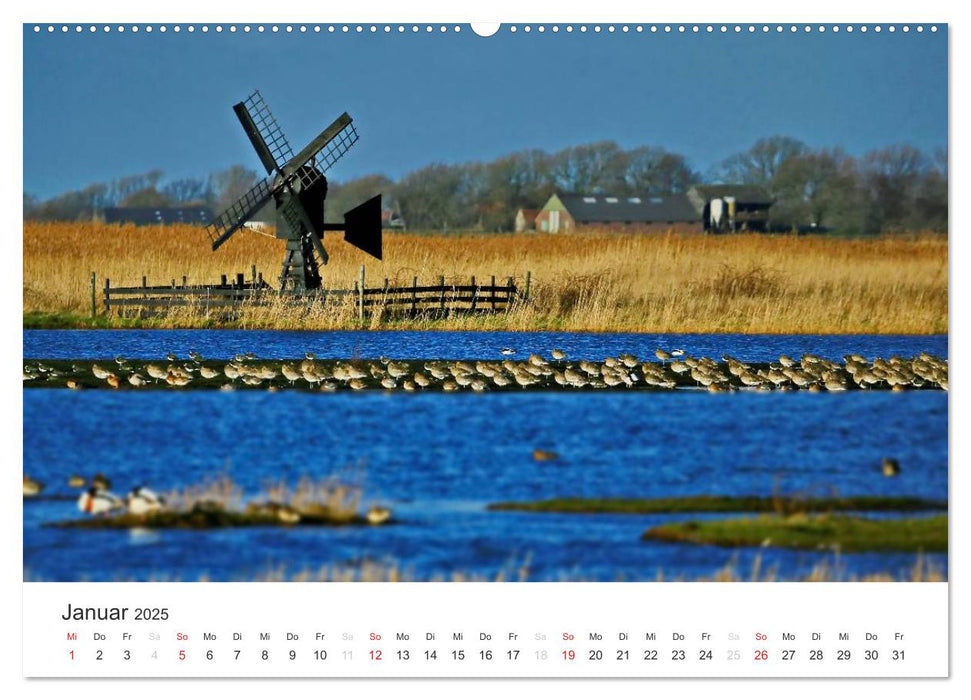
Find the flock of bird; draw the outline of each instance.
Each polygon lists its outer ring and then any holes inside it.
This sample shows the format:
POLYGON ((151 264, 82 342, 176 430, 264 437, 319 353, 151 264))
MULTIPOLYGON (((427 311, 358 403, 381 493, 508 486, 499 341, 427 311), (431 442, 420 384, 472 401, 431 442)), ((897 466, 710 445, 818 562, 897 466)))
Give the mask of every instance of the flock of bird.
POLYGON ((79 389, 89 377, 112 388, 157 386, 184 387, 194 382, 231 391, 241 386, 274 390, 289 387, 324 391, 376 389, 414 391, 433 389, 451 392, 469 389, 478 392, 496 388, 564 388, 571 389, 640 388, 667 389, 695 386, 715 393, 741 389, 831 391, 878 388, 899 391, 914 388, 948 389, 948 362, 925 352, 911 359, 895 356, 870 360, 856 354, 845 355, 841 364, 809 353, 795 359, 784 354, 771 363, 747 363, 724 354, 720 363, 709 357, 692 358, 682 350, 655 350, 656 361, 645 361, 626 353, 601 361, 568 361, 566 352, 553 348, 550 361, 536 353, 523 360, 512 359, 517 351, 505 347, 499 352, 507 358, 499 361, 469 360, 406 361, 383 358, 372 361, 320 361, 310 352, 300 361, 267 362, 249 353, 220 364, 207 363, 198 353, 190 352, 187 362, 170 353, 166 362, 135 363, 119 356, 113 366, 72 366, 70 374, 38 363, 24 367, 24 381, 62 379, 69 388, 79 389))
MULTIPOLYGON (((875 358, 872 362, 857 354, 845 355, 841 364, 809 353, 797 360, 785 355, 765 366, 757 366, 723 355, 724 367, 709 358, 695 358, 672 359, 660 350, 655 353, 669 371, 691 378, 697 385, 706 387, 711 391, 730 391, 740 387, 764 391, 773 390, 844 391, 850 389, 866 389, 881 388, 896 391, 923 388, 948 390, 948 362, 925 352, 911 359, 892 355, 889 359, 875 358)), ((644 364, 645 375, 650 371, 644 364)))
MULTIPOLYGON (((107 476, 98 473, 88 482, 82 475, 74 474, 69 477, 67 483, 70 488, 82 490, 77 502, 78 510, 90 515, 104 515, 123 511, 136 516, 144 516, 162 510, 165 506, 165 499, 146 487, 141 485, 135 487, 123 498, 111 492, 111 483, 107 476)), ((34 497, 40 495, 45 487, 43 483, 27 475, 23 475, 23 497, 34 497)))

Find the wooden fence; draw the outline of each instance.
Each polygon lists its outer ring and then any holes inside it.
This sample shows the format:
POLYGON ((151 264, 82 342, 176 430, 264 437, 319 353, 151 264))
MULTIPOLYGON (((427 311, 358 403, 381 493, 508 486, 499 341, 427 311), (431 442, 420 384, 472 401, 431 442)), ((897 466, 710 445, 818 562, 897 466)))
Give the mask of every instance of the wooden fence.
MULTIPOLYGON (((363 266, 353 289, 320 289, 310 293, 282 292, 272 289, 254 269, 248 281, 241 273, 231 280, 223 276, 220 285, 189 285, 184 277, 179 285, 175 279, 165 286, 149 286, 144 276, 140 287, 113 287, 107 278, 103 287, 104 305, 107 312, 127 317, 142 317, 163 315, 174 309, 187 307, 211 316, 232 317, 245 307, 275 303, 282 299, 292 305, 310 305, 317 302, 340 304, 352 301, 360 319, 376 313, 399 316, 446 317, 452 315, 496 313, 509 311, 517 300, 529 298, 530 272, 526 273, 525 286, 520 290, 512 276, 500 281, 492 275, 487 282, 471 277, 467 283, 446 280, 444 276, 439 277, 436 284, 420 284, 416 276, 410 284, 392 284, 386 278, 381 286, 366 286, 363 266)), ((92 272, 92 314, 96 315, 95 300, 95 276, 92 272)))

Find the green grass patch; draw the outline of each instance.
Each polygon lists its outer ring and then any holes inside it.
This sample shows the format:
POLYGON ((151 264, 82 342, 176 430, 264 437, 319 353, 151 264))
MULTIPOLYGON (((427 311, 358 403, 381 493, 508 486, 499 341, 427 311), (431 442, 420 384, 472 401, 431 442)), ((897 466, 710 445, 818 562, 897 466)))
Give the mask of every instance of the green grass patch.
POLYGON ((144 327, 145 323, 138 319, 126 319, 103 314, 93 317, 89 315, 60 311, 50 312, 27 312, 23 314, 23 329, 41 330, 64 329, 113 329, 136 328, 144 327))
POLYGON ((911 497, 871 496, 798 498, 790 496, 775 497, 698 495, 694 496, 644 499, 640 498, 578 498, 568 497, 526 502, 499 502, 488 505, 489 510, 565 513, 655 514, 676 513, 766 512, 787 514, 805 512, 870 511, 914 511, 947 510, 947 503, 911 497))
POLYGON ((845 552, 887 551, 926 552, 946 552, 948 540, 948 515, 937 515, 929 517, 879 520, 846 516, 818 515, 813 516, 799 515, 783 517, 772 514, 747 518, 671 523, 650 528, 642 535, 642 539, 675 542, 686 542, 728 547, 767 546, 803 549, 826 549, 837 548, 845 552))

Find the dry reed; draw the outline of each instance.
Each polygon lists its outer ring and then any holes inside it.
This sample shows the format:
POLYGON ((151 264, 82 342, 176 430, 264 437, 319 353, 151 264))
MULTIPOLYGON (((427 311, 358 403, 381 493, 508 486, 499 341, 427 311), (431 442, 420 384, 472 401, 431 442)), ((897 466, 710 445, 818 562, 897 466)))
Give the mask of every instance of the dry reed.
MULTIPOLYGON (((652 234, 591 231, 573 235, 519 234, 467 235, 386 234, 384 262, 380 262, 327 235, 331 263, 324 268, 325 284, 332 288, 352 288, 360 265, 366 265, 368 286, 380 286, 387 277, 391 283, 436 283, 441 275, 449 282, 487 281, 495 273, 499 282, 512 275, 521 287, 526 270, 532 273, 531 299, 503 315, 447 319, 391 319, 379 313, 364 323, 370 328, 403 328, 681 332, 946 334, 948 327, 948 250, 946 237, 932 234, 856 239, 807 236, 652 234)), ((24 312, 73 314, 82 320, 90 311, 90 272, 119 286, 139 285, 144 274, 152 285, 188 277, 190 284, 216 282, 221 274, 247 274, 254 263, 269 282, 275 279, 284 253, 281 240, 243 230, 214 254, 202 229, 186 226, 141 227, 87 223, 24 223, 24 312)), ((292 308, 282 304, 248 310, 233 325, 248 328, 293 328, 320 329, 361 327, 350 301, 342 305, 292 308)), ((199 311, 189 311, 153 323, 165 327, 197 327, 211 324, 199 311)))

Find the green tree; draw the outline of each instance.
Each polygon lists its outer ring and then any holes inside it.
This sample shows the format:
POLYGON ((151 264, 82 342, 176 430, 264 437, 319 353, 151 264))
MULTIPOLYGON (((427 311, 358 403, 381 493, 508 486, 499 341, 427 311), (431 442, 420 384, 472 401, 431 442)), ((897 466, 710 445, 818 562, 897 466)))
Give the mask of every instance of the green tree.
POLYGON ((757 140, 748 150, 731 156, 723 162, 717 174, 718 178, 726 182, 742 184, 752 184, 765 186, 773 195, 777 194, 772 189, 776 175, 788 160, 806 153, 808 148, 799 140, 784 136, 773 136, 757 140))
POLYGON ((153 186, 138 190, 129 194, 118 203, 120 207, 169 207, 173 204, 172 200, 153 186))

